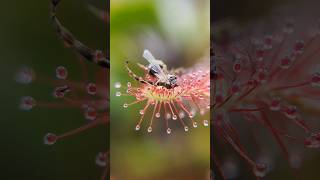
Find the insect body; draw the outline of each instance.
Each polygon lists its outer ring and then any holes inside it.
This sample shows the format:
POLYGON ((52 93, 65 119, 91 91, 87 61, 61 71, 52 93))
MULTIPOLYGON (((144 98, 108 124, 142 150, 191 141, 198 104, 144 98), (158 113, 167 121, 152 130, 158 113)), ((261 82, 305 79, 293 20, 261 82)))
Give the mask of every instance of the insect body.
POLYGON ((156 86, 162 86, 167 88, 168 89, 174 88, 174 87, 178 86, 177 81, 177 77, 175 74, 171 73, 167 70, 167 66, 161 61, 154 58, 154 57, 149 50, 144 50, 143 57, 150 63, 147 67, 143 65, 139 64, 138 65, 142 68, 147 71, 148 75, 152 77, 152 78, 156 80, 145 80, 141 77, 139 77, 132 72, 129 68, 128 65, 128 60, 126 66, 126 67, 128 71, 130 76, 131 76, 136 80, 142 83, 150 84, 156 86))

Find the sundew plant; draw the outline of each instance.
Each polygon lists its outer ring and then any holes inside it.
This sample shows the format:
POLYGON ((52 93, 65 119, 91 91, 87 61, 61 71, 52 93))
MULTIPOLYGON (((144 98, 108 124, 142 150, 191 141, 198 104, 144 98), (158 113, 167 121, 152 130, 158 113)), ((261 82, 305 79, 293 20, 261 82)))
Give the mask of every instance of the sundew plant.
POLYGON ((279 23, 263 25, 258 23, 251 26, 238 36, 219 36, 213 34, 211 58, 211 105, 212 119, 211 124, 214 140, 214 145, 212 149, 213 170, 212 175, 213 179, 235 179, 243 177, 261 179, 270 175, 279 168, 286 164, 292 177, 301 178, 299 169, 308 161, 320 146, 319 123, 318 119, 319 113, 320 72, 318 67, 320 54, 319 50, 320 36, 319 21, 315 20, 295 18, 285 18, 279 23))
MULTIPOLYGON (((57 67, 53 70, 55 77, 48 77, 39 75, 30 67, 22 67, 17 73, 15 77, 16 81, 23 84, 28 84, 47 83, 54 88, 51 95, 53 100, 49 102, 38 100, 37 97, 25 96, 21 98, 19 108, 28 111, 37 108, 48 108, 52 109, 61 108, 71 108, 78 109, 82 115, 83 126, 64 132, 59 133, 59 129, 50 129, 58 133, 48 132, 43 139, 44 145, 52 145, 68 138, 98 126, 103 126, 106 130, 109 119, 109 70, 110 64, 108 54, 101 51, 90 48, 76 38, 67 28, 63 26, 57 15, 58 7, 60 0, 51 0, 51 20, 58 36, 62 41, 66 48, 74 50, 78 56, 79 60, 74 62, 75 66, 79 66, 81 70, 81 80, 73 80, 69 68, 63 65, 57 64, 57 67), (98 66, 93 68, 91 66, 98 66)), ((97 157, 90 157, 95 164, 101 168, 103 172, 101 176, 101 180, 107 179, 108 173, 108 159, 109 153, 107 147, 97 150, 97 157)), ((96 16, 101 19, 102 23, 109 23, 108 13, 93 6, 89 6, 89 10, 96 16)), ((100 142, 107 143, 106 137, 101 137, 100 142)))
MULTIPOLYGON (((189 127, 197 128, 199 120, 195 120, 195 116, 198 114, 203 115, 210 109, 209 99, 210 101, 210 71, 207 65, 198 65, 197 67, 189 69, 178 69, 168 70, 166 65, 161 61, 154 58, 150 51, 144 49, 143 56, 150 64, 146 65, 138 64, 143 72, 144 75, 140 77, 133 72, 128 66, 129 62, 126 65, 126 69, 130 78, 133 79, 125 83, 126 88, 125 92, 117 91, 115 96, 129 96, 134 97, 133 101, 124 103, 122 108, 128 108, 132 105, 139 104, 144 104, 142 109, 137 112, 140 117, 135 127, 135 130, 139 131, 146 115, 150 110, 151 114, 147 119, 148 123, 147 128, 147 132, 151 133, 153 130, 153 121, 158 120, 163 121, 164 126, 167 134, 171 134, 172 130, 169 124, 169 120, 179 121, 185 132, 189 131, 189 127)), ((199 122, 205 126, 209 125, 208 119, 203 119, 199 122)), ((114 88, 121 89, 121 83, 117 82, 114 88)))

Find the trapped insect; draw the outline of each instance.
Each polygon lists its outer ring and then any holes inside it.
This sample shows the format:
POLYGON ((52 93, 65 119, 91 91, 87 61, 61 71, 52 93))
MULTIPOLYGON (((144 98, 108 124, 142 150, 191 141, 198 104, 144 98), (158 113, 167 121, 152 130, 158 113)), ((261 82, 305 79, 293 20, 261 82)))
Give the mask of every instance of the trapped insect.
POLYGON ((174 88, 174 87, 178 86, 177 80, 177 76, 172 72, 169 72, 166 65, 160 60, 155 59, 154 57, 149 50, 144 50, 143 57, 150 63, 147 67, 141 64, 138 64, 141 68, 145 70, 148 74, 147 80, 146 80, 141 77, 140 77, 133 73, 133 72, 128 66, 128 60, 126 63, 126 67, 128 71, 130 76, 131 76, 136 80, 142 83, 149 84, 156 86, 162 86, 167 88, 168 89, 174 88))

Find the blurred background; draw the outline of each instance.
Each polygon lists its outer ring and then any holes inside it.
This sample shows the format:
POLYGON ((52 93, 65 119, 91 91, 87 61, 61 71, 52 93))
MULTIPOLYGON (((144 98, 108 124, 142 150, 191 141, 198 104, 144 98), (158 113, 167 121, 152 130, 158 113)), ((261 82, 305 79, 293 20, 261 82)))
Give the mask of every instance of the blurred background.
MULTIPOLYGON (((28 95, 32 96, 37 100, 56 102, 51 94, 54 87, 45 82, 22 85, 15 82, 14 77, 17 70, 23 66, 33 67, 37 77, 54 77, 57 65, 65 65, 69 70, 70 79, 81 80, 81 73, 78 58, 72 50, 66 49, 56 35, 51 23, 49 12, 50 0, 34 1, 12 0, 14 1, 2 1, 0 8, 0 69, 2 86, 0 90, 1 94, 1 102, 0 152, 0 166, 1 170, 0 179, 68 180, 88 180, 99 179, 103 170, 95 165, 95 156, 107 146, 106 138, 107 133, 105 127, 99 127, 61 141, 53 146, 44 146, 42 137, 48 132, 53 132, 59 134, 78 127, 86 123, 81 110, 74 108, 53 109, 49 108, 36 108, 31 111, 20 111, 19 106, 20 97, 28 95)), ((106 41, 108 36, 106 24, 92 14, 88 9, 89 3, 101 9, 106 9, 106 2, 99 0, 68 0, 61 3, 58 14, 64 24, 82 41, 92 47, 99 48, 103 50, 107 50, 106 41)), ((90 70, 89 74, 96 70, 95 65, 87 63, 90 70)))
MULTIPOLYGON (((269 34, 278 29, 274 27, 280 27, 285 20, 293 19, 300 34, 302 34, 309 28, 318 27, 316 23, 319 19, 320 15, 318 11, 320 1, 314 0, 270 0, 266 1, 246 0, 235 1, 231 0, 213 0, 211 3, 211 30, 213 39, 217 44, 221 45, 226 42, 231 42, 238 39, 250 37, 252 32, 257 32, 257 34, 269 34)), ((295 172, 289 166, 283 155, 279 154, 275 155, 279 150, 278 144, 273 141, 268 143, 275 151, 266 153, 275 157, 270 163, 276 164, 264 179, 318 179, 319 175, 318 169, 320 157, 318 149, 306 149, 302 144, 288 150, 291 152, 295 152, 303 154, 304 161, 301 164, 301 168, 295 172)), ((222 161, 227 162, 222 166, 227 169, 229 179, 239 180, 257 179, 252 174, 246 164, 235 152, 227 147, 223 147, 213 146, 215 151, 219 154, 222 161)), ((250 146, 253 142, 244 142, 244 144, 250 146)), ((216 175, 215 180, 223 179, 216 175)), ((270 133, 266 131, 261 132, 265 134, 270 133)), ((213 170, 217 170, 215 166, 212 166, 213 170)), ((318 122, 315 127, 319 126, 318 122)), ((267 144, 267 139, 264 143, 267 144)))
MULTIPOLYGON (((111 17, 110 21, 111 39, 111 117, 111 145, 111 177, 116 180, 155 180, 159 179, 174 180, 180 179, 189 180, 203 180, 209 178, 210 159, 209 128, 200 127, 185 133, 178 123, 170 122, 172 133, 168 136, 162 122, 155 122, 153 133, 147 133, 146 123, 151 117, 147 115, 140 131, 133 130, 140 116, 138 112, 144 105, 139 103, 124 110, 123 103, 133 101, 134 97, 116 97, 114 84, 120 81, 124 87, 129 80, 134 86, 139 84, 129 77, 124 65, 126 60, 130 61, 132 70, 142 76, 142 70, 136 66, 136 62, 147 65, 147 61, 141 57, 144 49, 149 49, 157 59, 161 59, 170 68, 190 68, 204 60, 201 58, 208 57, 205 61, 209 62, 209 29, 210 0, 138 0, 134 1, 128 0, 111 1, 111 17)), ((123 87, 122 92, 126 91, 123 87)))

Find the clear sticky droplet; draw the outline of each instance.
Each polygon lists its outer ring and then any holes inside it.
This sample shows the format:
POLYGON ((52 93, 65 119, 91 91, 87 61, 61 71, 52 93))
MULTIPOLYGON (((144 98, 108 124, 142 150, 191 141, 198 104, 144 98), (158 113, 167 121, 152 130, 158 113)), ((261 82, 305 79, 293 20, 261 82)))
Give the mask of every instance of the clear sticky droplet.
POLYGON ((167 128, 167 134, 171 134, 171 129, 169 128, 167 128))
POLYGON ((116 96, 119 97, 121 96, 121 92, 116 92, 116 96))
POLYGON ((172 118, 173 120, 177 120, 177 115, 173 115, 172 118))
POLYGON ((209 125, 208 120, 203 120, 203 124, 204 126, 208 126, 209 125))
POLYGON ((196 128, 197 128, 198 124, 197 126, 197 122, 193 122, 193 127, 196 128))
POLYGON ((182 110, 179 114, 179 116, 182 120, 185 116, 185 114, 182 110))
POLYGON ((114 86, 116 86, 114 87, 118 89, 121 88, 121 83, 120 82, 116 82, 114 86))
POLYGON ((150 125, 147 130, 150 134, 152 131, 152 127, 150 125))
POLYGON ((160 117, 160 113, 156 113, 155 115, 157 119, 158 118, 160 117))
POLYGON ((47 145, 51 145, 55 144, 58 139, 58 136, 52 133, 47 133, 44 138, 44 144, 47 145))
POLYGON ((128 106, 127 102, 126 104, 125 102, 123 105, 124 108, 127 108, 128 106))
POLYGON ((170 119, 171 118, 171 114, 169 113, 166 114, 166 119, 170 119))
POLYGON ((136 125, 135 129, 136 131, 140 130, 140 125, 136 125))

